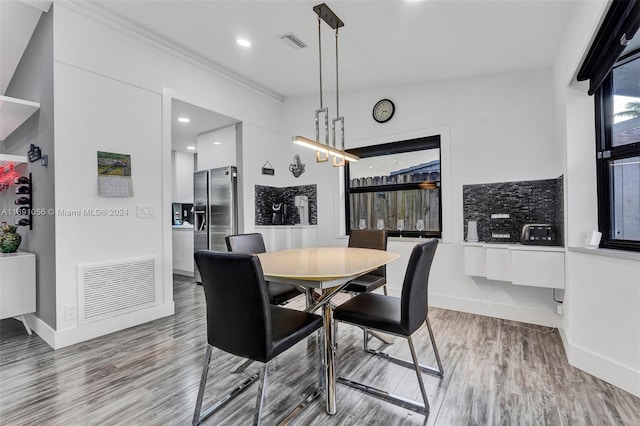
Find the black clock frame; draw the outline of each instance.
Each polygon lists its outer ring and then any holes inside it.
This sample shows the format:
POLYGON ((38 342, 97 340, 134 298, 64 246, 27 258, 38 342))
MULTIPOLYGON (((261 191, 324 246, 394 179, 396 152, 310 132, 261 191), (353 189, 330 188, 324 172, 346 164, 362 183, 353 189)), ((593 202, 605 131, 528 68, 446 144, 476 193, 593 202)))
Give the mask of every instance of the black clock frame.
POLYGON ((381 99, 375 104, 372 110, 372 116, 375 121, 379 123, 385 123, 391 120, 393 117, 395 113, 395 105, 392 100, 388 99, 381 99), (379 120, 375 115, 375 111, 378 105, 383 102, 389 102, 391 105, 392 109, 391 114, 387 119, 383 120, 379 120))

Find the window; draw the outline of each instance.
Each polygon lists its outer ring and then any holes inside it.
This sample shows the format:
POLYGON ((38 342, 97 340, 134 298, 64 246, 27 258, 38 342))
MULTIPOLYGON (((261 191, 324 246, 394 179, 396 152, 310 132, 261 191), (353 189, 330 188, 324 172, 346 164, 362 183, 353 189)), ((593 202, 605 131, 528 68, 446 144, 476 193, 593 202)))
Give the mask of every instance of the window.
POLYGON ((346 232, 350 233, 351 229, 387 229, 389 236, 420 237, 441 237, 440 166, 440 135, 354 149, 347 151, 359 156, 361 161, 350 163, 345 167, 346 207, 346 232))
POLYGON ((577 76, 578 80, 589 80, 589 94, 595 94, 596 154, 599 228, 603 235, 600 247, 640 251, 640 85, 640 37, 634 37, 640 26, 640 0, 619 0, 612 2, 577 76))
POLYGON ((597 154, 597 167, 599 210, 599 226, 603 235, 602 247, 636 250, 640 250, 640 85, 640 48, 619 60, 596 92, 597 154))

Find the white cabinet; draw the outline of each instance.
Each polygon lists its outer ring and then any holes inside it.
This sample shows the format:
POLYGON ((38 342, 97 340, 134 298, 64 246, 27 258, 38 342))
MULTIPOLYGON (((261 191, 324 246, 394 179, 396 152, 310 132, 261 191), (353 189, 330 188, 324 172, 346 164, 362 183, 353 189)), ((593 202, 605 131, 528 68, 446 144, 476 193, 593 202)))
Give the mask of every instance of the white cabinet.
POLYGON ((546 287, 563 289, 565 286, 565 274, 564 253, 558 252, 534 251, 524 251, 514 250, 511 255, 513 284, 538 287, 546 287))
POLYGON ((482 246, 464 246, 464 259, 465 275, 473 276, 486 277, 486 249, 482 246))
POLYGON ((512 281, 511 254, 507 246, 499 246, 495 247, 486 248, 486 277, 489 279, 503 281, 512 281))
POLYGON ((494 280, 511 282, 515 285, 564 289, 565 281, 564 248, 560 247, 529 246, 521 245, 502 245, 479 243, 466 243, 464 247, 464 261, 465 275, 483 277, 494 280))
POLYGON ((193 227, 175 226, 172 231, 173 270, 174 273, 181 275, 190 276, 194 276, 194 246, 193 227))
POLYGON ((0 319, 15 317, 23 322, 28 333, 32 334, 30 329, 23 315, 36 312, 36 291, 35 268, 35 255, 30 253, 22 252, 15 253, 0 253, 0 319))
POLYGON ((268 251, 287 250, 285 249, 312 247, 317 245, 317 225, 283 225, 279 226, 275 225, 273 226, 256 226, 256 231, 262 234, 265 241, 265 246, 268 251))
POLYGON ((193 184, 194 162, 194 155, 185 152, 173 151, 172 154, 172 201, 180 203, 193 203, 193 184))

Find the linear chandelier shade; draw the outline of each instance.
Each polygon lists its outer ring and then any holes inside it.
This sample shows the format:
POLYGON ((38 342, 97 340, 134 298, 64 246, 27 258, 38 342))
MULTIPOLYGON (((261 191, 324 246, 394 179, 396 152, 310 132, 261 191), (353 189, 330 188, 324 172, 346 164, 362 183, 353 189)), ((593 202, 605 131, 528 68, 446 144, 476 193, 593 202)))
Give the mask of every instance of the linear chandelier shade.
POLYGON ((344 166, 346 161, 358 161, 358 156, 344 152, 344 117, 340 117, 339 104, 338 54, 338 29, 345 25, 325 3, 313 7, 313 11, 318 15, 319 67, 320 108, 315 111, 315 124, 316 136, 315 140, 299 136, 292 138, 294 143, 312 149, 316 151, 316 160, 318 163, 328 161, 331 155, 333 158, 333 167, 339 167, 344 166), (328 108, 324 106, 323 99, 322 70, 322 62, 321 21, 323 21, 333 29, 335 30, 336 76, 336 118, 331 120, 331 133, 329 127, 329 113, 328 108), (320 142, 320 133, 322 120, 324 123, 324 143, 320 142), (337 132, 339 135, 340 142, 338 145, 338 139, 337 132))
MULTIPOLYGON (((340 150, 328 145, 320 143, 320 142, 300 136, 296 136, 291 139, 294 143, 311 149, 316 150, 317 153, 324 154, 327 156, 331 155, 335 158, 338 158, 352 162, 356 162, 360 159, 358 156, 351 154, 343 150, 340 150)), ((326 159, 323 161, 327 161, 326 159)))

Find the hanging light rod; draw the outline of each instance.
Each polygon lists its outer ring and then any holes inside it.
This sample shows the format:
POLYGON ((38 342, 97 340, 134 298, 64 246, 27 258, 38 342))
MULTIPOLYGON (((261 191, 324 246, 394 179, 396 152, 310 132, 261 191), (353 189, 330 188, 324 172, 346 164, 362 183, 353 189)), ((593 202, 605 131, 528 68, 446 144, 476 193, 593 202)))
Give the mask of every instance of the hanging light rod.
POLYGON ((317 14, 318 30, 319 85, 320 91, 320 108, 315 111, 315 140, 299 136, 292 138, 294 143, 307 147, 316 151, 316 161, 319 163, 329 161, 329 155, 333 156, 333 167, 345 166, 345 161, 357 161, 358 157, 345 152, 344 117, 340 116, 339 103, 338 53, 338 29, 344 26, 344 22, 324 3, 313 7, 313 11, 317 14), (324 106, 323 97, 322 70, 322 52, 321 21, 323 21, 335 31, 336 97, 336 118, 331 120, 331 128, 329 124, 329 109, 324 106), (321 121, 324 121, 324 145, 320 140, 321 121))
POLYGON ((308 138, 299 135, 292 138, 293 143, 330 155, 352 162, 357 162, 359 159, 359 157, 355 155, 346 152, 308 138))

